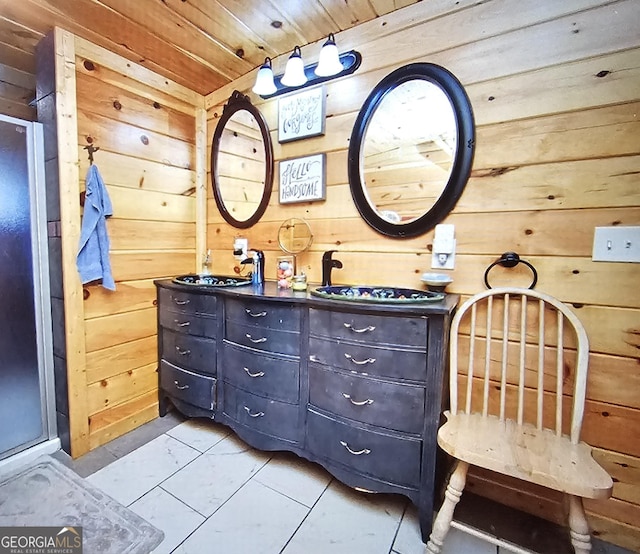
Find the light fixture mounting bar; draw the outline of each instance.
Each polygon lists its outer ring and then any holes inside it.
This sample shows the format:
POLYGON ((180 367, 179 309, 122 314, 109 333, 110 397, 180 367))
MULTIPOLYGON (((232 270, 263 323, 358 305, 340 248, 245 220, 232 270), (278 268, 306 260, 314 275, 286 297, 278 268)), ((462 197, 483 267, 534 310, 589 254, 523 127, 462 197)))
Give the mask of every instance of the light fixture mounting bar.
POLYGON ((358 51, 352 50, 339 55, 339 59, 343 66, 343 70, 335 75, 327 76, 319 76, 315 74, 315 70, 317 63, 306 65, 304 69, 307 80, 305 84, 295 87, 290 87, 283 85, 281 81, 283 74, 274 76, 274 81, 277 91, 271 94, 265 95, 260 94, 259 96, 264 99, 272 98, 279 95, 299 90, 337 78, 352 74, 359 68, 362 60, 361 54, 358 51))

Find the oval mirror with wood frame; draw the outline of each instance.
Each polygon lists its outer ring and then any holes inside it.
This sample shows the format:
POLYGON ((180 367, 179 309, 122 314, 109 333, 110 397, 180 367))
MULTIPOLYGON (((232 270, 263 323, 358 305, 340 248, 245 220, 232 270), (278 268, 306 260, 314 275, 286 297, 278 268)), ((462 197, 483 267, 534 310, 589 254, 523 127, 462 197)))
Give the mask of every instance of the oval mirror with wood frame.
POLYGON ((463 87, 454 75, 444 68, 431 63, 415 63, 398 68, 379 82, 364 102, 354 125, 349 146, 348 161, 349 185, 354 202, 364 220, 378 232, 393 238, 407 238, 424 234, 445 218, 454 207, 462 193, 470 175, 475 148, 475 128, 471 104, 463 87))
POLYGON ((249 98, 235 90, 226 105, 214 132, 211 156, 211 175, 214 197, 223 218, 231 225, 238 228, 248 228, 257 223, 266 210, 272 190, 273 182, 273 153, 271 140, 267 124, 259 110, 250 102, 249 98))

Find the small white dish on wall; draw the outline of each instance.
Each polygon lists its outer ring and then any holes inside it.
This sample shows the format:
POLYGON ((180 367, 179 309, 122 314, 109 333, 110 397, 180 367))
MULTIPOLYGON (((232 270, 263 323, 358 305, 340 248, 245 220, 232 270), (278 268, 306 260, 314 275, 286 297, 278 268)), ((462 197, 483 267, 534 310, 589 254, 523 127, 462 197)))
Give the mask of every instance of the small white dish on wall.
POLYGON ((428 290, 434 292, 440 292, 444 291, 447 286, 454 281, 449 275, 441 273, 424 273, 421 278, 421 281, 426 284, 428 290))

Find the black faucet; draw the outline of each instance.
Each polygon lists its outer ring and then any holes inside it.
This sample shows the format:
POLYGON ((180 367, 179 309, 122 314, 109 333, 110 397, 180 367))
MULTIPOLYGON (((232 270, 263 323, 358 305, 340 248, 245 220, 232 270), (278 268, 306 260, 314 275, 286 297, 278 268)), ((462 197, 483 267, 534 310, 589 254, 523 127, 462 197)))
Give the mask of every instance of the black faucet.
POLYGON ((343 267, 342 261, 336 259, 332 259, 332 254, 338 251, 335 250, 329 250, 324 253, 322 259, 322 286, 331 286, 331 273, 333 268, 339 269, 343 267))

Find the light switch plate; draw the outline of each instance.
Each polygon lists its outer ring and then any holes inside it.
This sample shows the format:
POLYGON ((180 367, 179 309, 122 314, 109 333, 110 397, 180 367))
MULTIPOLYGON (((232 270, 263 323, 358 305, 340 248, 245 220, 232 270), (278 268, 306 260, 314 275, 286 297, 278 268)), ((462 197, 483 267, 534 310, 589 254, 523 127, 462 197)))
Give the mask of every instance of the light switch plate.
POLYGON ((592 258, 593 261, 619 262, 640 262, 640 226, 617 226, 613 227, 595 227, 592 258))

